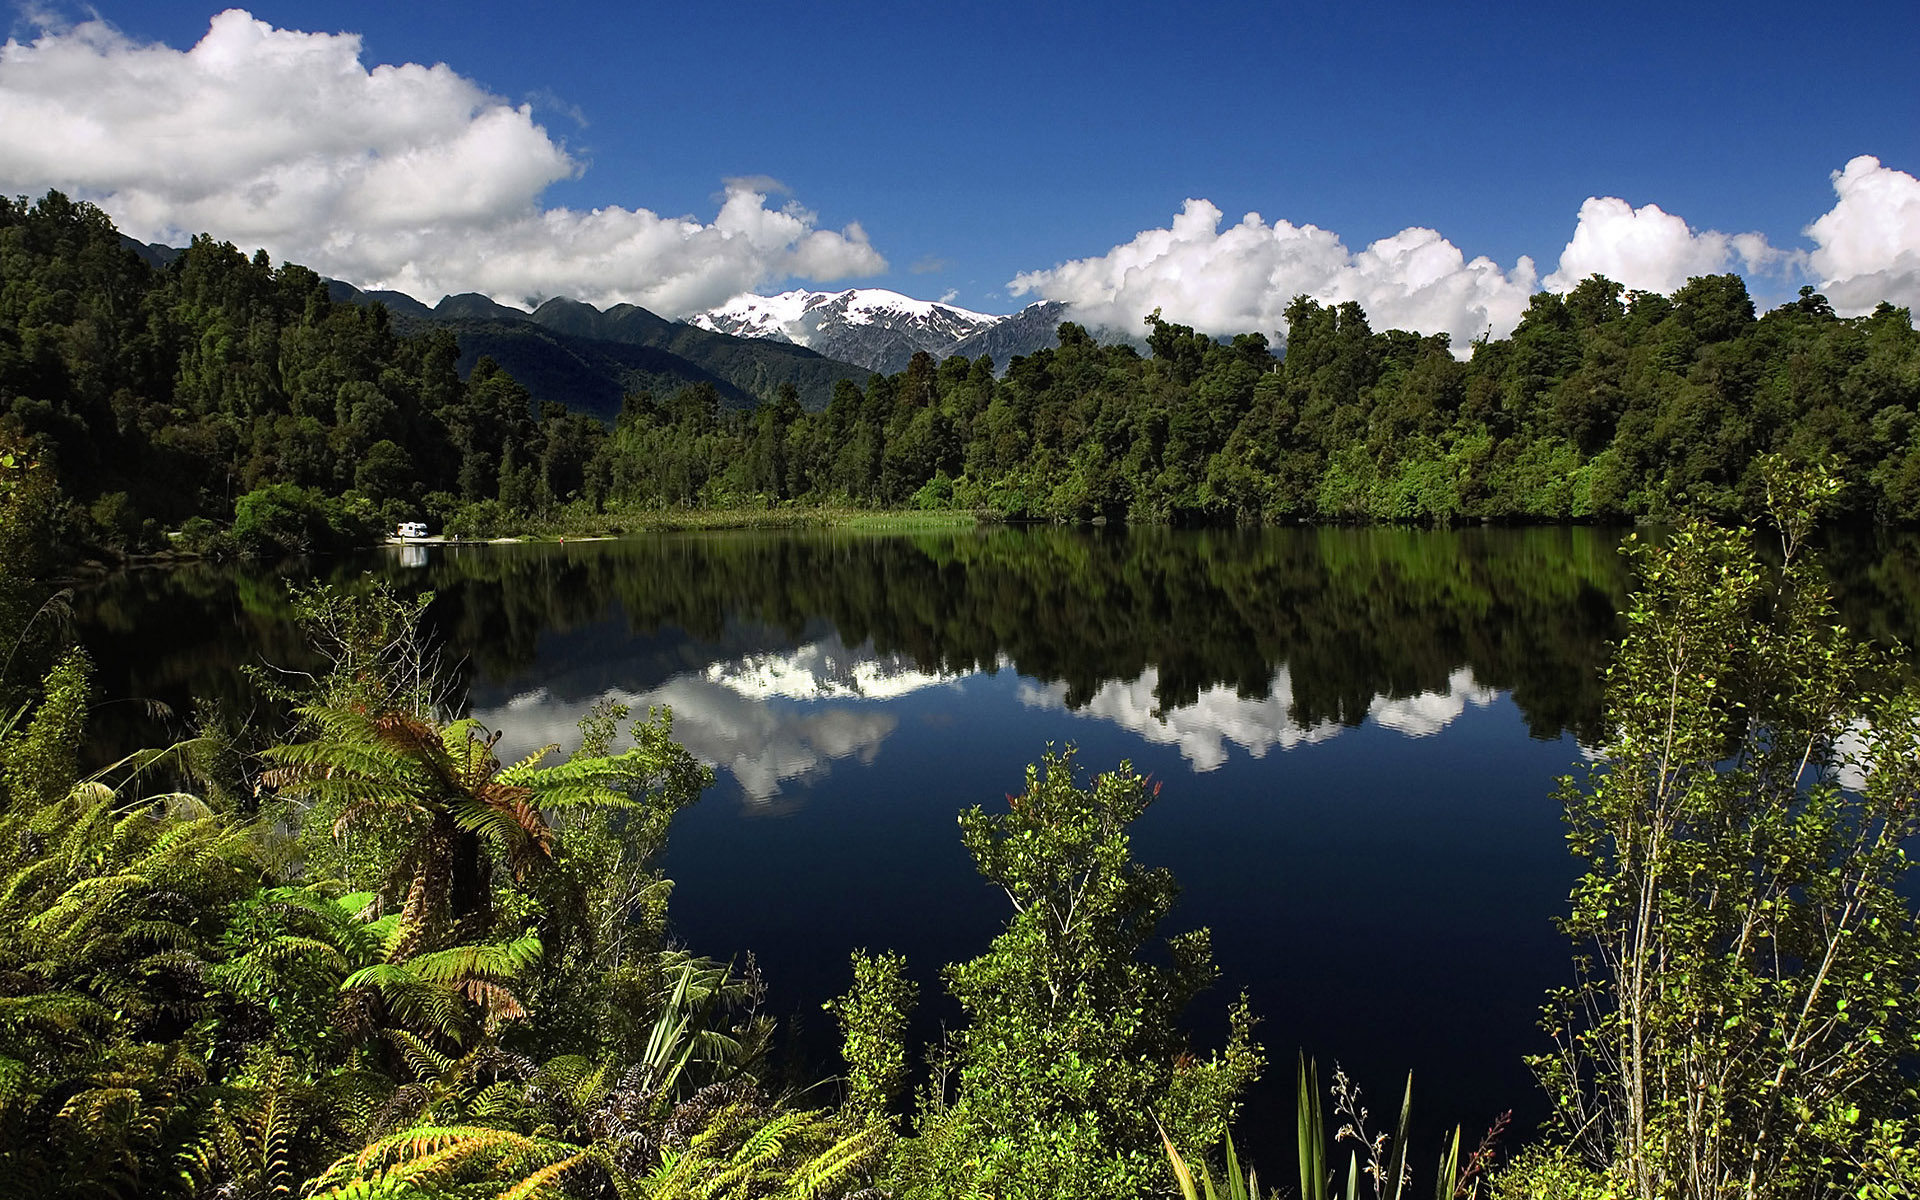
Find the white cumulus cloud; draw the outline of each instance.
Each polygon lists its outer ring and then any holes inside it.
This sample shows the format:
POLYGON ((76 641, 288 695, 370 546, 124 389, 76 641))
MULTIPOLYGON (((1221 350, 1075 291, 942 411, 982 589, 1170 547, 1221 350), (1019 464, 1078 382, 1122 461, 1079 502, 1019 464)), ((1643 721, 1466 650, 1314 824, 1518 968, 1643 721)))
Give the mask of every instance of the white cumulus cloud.
POLYGON ((1524 256, 1507 270, 1485 257, 1471 258, 1433 229, 1413 227, 1352 252, 1333 231, 1250 214, 1223 230, 1221 209, 1205 199, 1189 199, 1168 227, 1148 230, 1103 254, 1017 275, 1008 287, 1011 293, 1067 302, 1073 320, 1134 334, 1147 313, 1158 307, 1167 318, 1218 336, 1257 330, 1285 335, 1284 309, 1297 294, 1326 303, 1359 302, 1375 329, 1396 328, 1451 335, 1457 355, 1482 333, 1505 337, 1515 328, 1536 285, 1564 292, 1597 273, 1633 289, 1670 294, 1694 277, 1733 271, 1793 279, 1812 274, 1842 315, 1865 313, 1883 299, 1920 311, 1920 179, 1862 155, 1832 175, 1838 203, 1804 231, 1814 251, 1777 247, 1762 233, 1694 229, 1685 219, 1650 202, 1638 208, 1618 197, 1587 197, 1552 274, 1537 280, 1534 261, 1524 256))
POLYGON ((1628 201, 1613 197, 1590 197, 1581 205, 1575 231, 1560 257, 1558 269, 1543 281, 1547 289, 1565 292, 1596 273, 1632 289, 1670 295, 1691 278, 1741 269, 1754 273, 1797 261, 1799 254, 1775 249, 1760 233, 1725 234, 1714 230, 1695 232, 1685 220, 1650 203, 1636 210, 1628 201))
POLYGON ((1831 176, 1838 199, 1834 208, 1813 222, 1804 232, 1816 245, 1809 262, 1836 311, 1847 316, 1871 311, 1882 299, 1907 308, 1920 318, 1920 178, 1884 165, 1875 156, 1858 155, 1831 176))
POLYGON ((1284 309, 1301 293, 1326 303, 1359 302, 1376 328, 1398 327, 1451 335, 1458 354, 1483 333, 1502 335, 1516 326, 1536 282, 1534 263, 1524 256, 1508 271, 1483 256, 1471 260, 1433 229, 1409 228, 1353 253, 1331 231, 1281 220, 1269 225, 1255 212, 1222 231, 1223 212, 1208 200, 1190 198, 1167 228, 1148 230, 1105 254, 1018 275, 1009 286, 1011 293, 1067 302, 1076 321, 1134 333, 1146 314, 1158 306, 1166 318, 1214 335, 1285 331, 1284 309))
POLYGON ((202 230, 368 287, 395 288, 431 301, 448 292, 479 291, 511 303, 564 294, 597 303, 628 302, 680 316, 788 276, 823 281, 881 272, 887 266, 857 223, 831 231, 795 201, 769 208, 773 180, 729 180, 717 215, 710 222, 616 206, 583 211, 540 204, 547 186, 582 173, 583 165, 533 119, 531 106, 510 104, 443 64, 363 65, 359 36, 278 29, 238 9, 215 15, 204 38, 188 51, 135 42, 101 20, 43 31, 31 41, 8 40, 0 50, 0 191, 29 194, 58 187, 98 203, 132 237, 175 242, 202 230))

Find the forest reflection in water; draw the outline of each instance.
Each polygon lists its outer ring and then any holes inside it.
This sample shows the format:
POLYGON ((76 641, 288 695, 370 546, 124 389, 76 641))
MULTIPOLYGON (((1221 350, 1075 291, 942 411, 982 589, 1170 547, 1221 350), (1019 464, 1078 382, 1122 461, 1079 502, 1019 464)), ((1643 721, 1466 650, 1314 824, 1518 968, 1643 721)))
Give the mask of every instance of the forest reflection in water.
POLYGON ((678 736, 758 802, 780 795, 784 781, 816 779, 836 759, 868 761, 898 722, 892 702, 930 686, 966 690, 976 675, 1009 670, 1024 678, 1016 697, 1025 708, 1103 718, 1152 744, 1175 745, 1193 770, 1219 768, 1236 749, 1258 758, 1270 749, 1323 740, 1366 719, 1412 734, 1431 732, 1464 709, 1511 691, 1540 737, 1590 726, 1598 698, 1592 687, 1622 582, 1610 538, 1590 530, 1424 532, 1332 530, 1273 534, 1088 533, 1002 529, 975 535, 890 539, 843 535, 739 535, 658 539, 521 556, 492 549, 459 555, 423 573, 454 612, 455 641, 480 648, 475 713, 505 731, 512 751, 560 740, 596 701, 672 706, 678 736), (568 612, 548 611, 531 675, 524 640, 511 634, 541 620, 475 609, 468 596, 482 578, 499 582, 493 597, 565 597, 568 612))
MULTIPOLYGON (((1211 926, 1224 979, 1206 1009, 1246 987, 1277 1065, 1303 1046, 1389 1092, 1409 1066, 1428 1082, 1432 1120, 1482 1122, 1502 1108, 1538 1111, 1521 1055, 1539 1047, 1531 1022, 1544 988, 1565 980, 1567 949, 1551 926, 1573 875, 1551 794, 1556 777, 1576 769, 1600 722, 1600 677, 1629 579, 1615 531, 1578 528, 1423 530, 1334 528, 1196 532, 993 528, 896 537, 850 531, 665 535, 586 544, 438 548, 313 565, 347 587, 377 577, 437 595, 428 616, 462 675, 473 714, 502 731, 507 754, 573 740, 576 721, 601 700, 672 707, 677 737, 722 773, 719 788, 677 821, 669 855, 676 929, 703 954, 759 954, 778 1007, 818 1054, 830 1039, 818 1003, 844 988, 848 949, 902 949, 931 998, 940 964, 978 954, 1001 921, 1003 901, 981 886, 958 843, 955 813, 1019 789, 1021 770, 1051 742, 1074 742, 1096 770, 1128 757, 1167 786, 1135 834, 1140 858, 1172 869, 1186 888, 1173 927, 1211 926)), ((77 633, 99 660, 101 695, 162 699, 185 716, 194 696, 244 714, 257 704, 240 666, 313 667, 290 621, 283 571, 196 566, 124 574, 78 595, 77 633)), ((1878 637, 1910 640, 1920 566, 1915 540, 1863 535, 1832 544, 1826 558, 1849 623, 1878 637)), ((136 705, 106 705, 100 719, 123 744, 161 737, 136 705)), ((1285 1070, 1253 1097, 1255 1120, 1285 1119, 1285 1070)))

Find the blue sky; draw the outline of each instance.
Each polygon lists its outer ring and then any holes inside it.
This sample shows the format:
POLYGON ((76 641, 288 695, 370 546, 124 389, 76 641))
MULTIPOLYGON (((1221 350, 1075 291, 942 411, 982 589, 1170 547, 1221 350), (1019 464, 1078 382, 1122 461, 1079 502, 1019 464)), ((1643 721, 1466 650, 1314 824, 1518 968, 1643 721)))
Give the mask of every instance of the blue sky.
MULTIPOLYGON (((1862 154, 1909 178, 1920 171, 1920 10, 1908 4, 1508 6, 1262 5, 979 5, 283 4, 261 1, 248 11, 275 29, 358 34, 360 64, 438 63, 509 105, 527 103, 568 169, 531 193, 538 209, 616 207, 713 223, 726 178, 763 177, 768 209, 797 203, 821 231, 859 224, 873 253, 846 253, 828 271, 870 268, 829 282, 787 273, 796 259, 764 262, 754 287, 876 285, 996 312, 1045 296, 1122 304, 1121 267, 1106 259, 1077 278, 1044 277, 1011 296, 1015 276, 1103 256, 1145 231, 1167 229, 1188 198, 1209 200, 1229 228, 1246 213, 1335 233, 1350 254, 1411 227, 1433 229, 1466 259, 1487 256, 1521 292, 1553 274, 1589 196, 1657 206, 1697 233, 1762 234, 1771 259, 1729 258, 1767 299, 1840 274, 1801 261, 1815 246, 1801 231, 1837 204, 1832 174, 1862 154)), ((207 35, 214 7, 167 2, 107 3, 94 10, 133 50, 158 44, 183 52, 207 35)), ((15 9, 12 33, 22 46, 85 19, 80 9, 52 21, 15 9)), ((41 181, 0 143, 0 179, 14 192, 41 181)), ((129 184, 75 177, 68 189, 112 201, 129 184)), ((1272 306, 1244 297, 1214 319, 1262 319, 1272 306)), ((608 283, 550 281, 550 289, 615 299, 608 283)), ((0 106, 22 77, 0 63, 0 106)), ((1906 219, 1898 204, 1888 222, 1898 252, 1906 219)), ((266 226, 214 233, 273 241, 266 226)), ((125 206, 162 225, 158 202, 125 206)), ((1479 290, 1480 318, 1506 303, 1479 290)), ((219 211, 182 205, 181 219, 219 211)))

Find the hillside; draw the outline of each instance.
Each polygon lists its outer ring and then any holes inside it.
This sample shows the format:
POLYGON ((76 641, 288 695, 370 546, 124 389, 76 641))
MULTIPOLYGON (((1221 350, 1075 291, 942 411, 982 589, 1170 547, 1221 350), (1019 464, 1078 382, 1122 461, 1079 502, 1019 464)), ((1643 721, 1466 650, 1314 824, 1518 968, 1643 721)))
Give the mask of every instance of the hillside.
POLYGON ((838 380, 865 381, 869 370, 793 344, 733 336, 669 321, 635 305, 618 305, 603 311, 581 302, 555 298, 529 314, 472 293, 448 296, 432 307, 398 292, 365 292, 335 279, 328 284, 333 299, 364 305, 379 302, 386 306, 398 330, 409 334, 436 327, 452 330, 460 344, 458 369, 463 379, 482 356, 492 357, 540 401, 554 401, 611 421, 625 394, 646 390, 662 397, 692 383, 713 385, 726 408, 748 408, 775 395, 782 384, 792 384, 807 410, 823 409, 838 380))

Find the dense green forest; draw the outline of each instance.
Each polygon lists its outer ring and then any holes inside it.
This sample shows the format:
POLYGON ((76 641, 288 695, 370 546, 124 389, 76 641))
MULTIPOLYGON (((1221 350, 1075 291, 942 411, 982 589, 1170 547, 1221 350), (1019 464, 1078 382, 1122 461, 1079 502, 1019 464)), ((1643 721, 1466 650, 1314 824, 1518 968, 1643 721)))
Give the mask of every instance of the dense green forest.
POLYGON ((598 422, 554 405, 535 413, 526 391, 490 362, 477 363, 464 383, 454 369, 459 349, 450 331, 401 338, 382 309, 334 303, 318 275, 200 237, 162 271, 127 249, 103 212, 54 193, 30 206, 24 200, 0 203, 0 416, 58 477, 54 535, 67 545, 142 550, 163 547, 167 529, 202 537, 241 518, 242 548, 300 548, 366 541, 375 529, 417 513, 451 514, 461 503, 487 499, 528 511, 561 496, 605 491, 584 478, 602 434, 598 422))
POLYGON ((1512 337, 1477 344, 1463 361, 1443 337, 1373 331, 1358 306, 1294 302, 1284 356, 1257 333, 1223 342, 1149 316, 1145 354, 1063 324, 1059 347, 1014 359, 1000 375, 989 359, 916 357, 899 375, 837 381, 823 410, 807 411, 796 388, 757 378, 772 400, 741 411, 713 383, 627 394, 611 427, 559 404, 539 404, 489 357, 461 376, 459 338, 445 326, 402 337, 384 308, 334 302, 316 274, 201 237, 162 269, 128 251, 102 212, 57 195, 0 204, 0 415, 58 474, 61 540, 106 549, 160 549, 174 530, 198 547, 232 522, 241 549, 300 548, 361 540, 401 519, 421 518, 461 532, 501 532, 563 515, 616 527, 620 510, 805 504, 976 509, 1015 519, 1204 523, 1293 521, 1626 520, 1692 511, 1753 517, 1763 506, 1755 463, 1766 453, 1844 466, 1836 515, 1894 523, 1920 519, 1920 344, 1907 311, 1891 307, 1843 320, 1814 292, 1760 317, 1739 276, 1699 277, 1668 298, 1590 278, 1565 296, 1540 292, 1512 337))
POLYGON ((745 496, 984 508, 1010 517, 1181 522, 1312 520, 1619 519, 1666 516, 1690 508, 1728 516, 1761 511, 1755 461, 1770 451, 1807 463, 1832 456, 1849 466, 1841 514, 1900 522, 1920 516, 1920 465, 1913 433, 1920 396, 1920 341, 1906 312, 1887 305, 1868 317, 1843 321, 1814 293, 1759 319, 1739 277, 1697 278, 1671 297, 1633 293, 1594 277, 1564 296, 1540 292, 1512 338, 1475 345, 1470 360, 1456 359, 1445 337, 1372 331, 1358 306, 1294 302, 1284 358, 1259 334, 1221 342, 1150 316, 1145 357, 1128 345, 1098 345, 1076 325, 1061 326, 1060 347, 1015 359, 999 379, 985 360, 917 358, 901 375, 839 386, 823 414, 775 404, 728 423, 680 396, 665 404, 634 396, 611 439, 613 494, 626 499, 719 503, 745 496))

